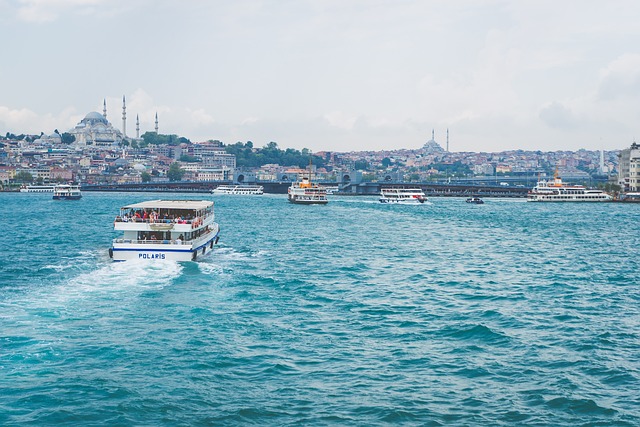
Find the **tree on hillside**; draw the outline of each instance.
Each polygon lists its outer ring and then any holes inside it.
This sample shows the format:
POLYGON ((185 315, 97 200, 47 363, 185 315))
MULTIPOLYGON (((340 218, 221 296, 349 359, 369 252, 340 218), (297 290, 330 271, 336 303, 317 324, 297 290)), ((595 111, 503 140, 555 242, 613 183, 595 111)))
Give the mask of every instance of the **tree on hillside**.
POLYGON ((180 167, 179 163, 175 162, 171 164, 169 169, 167 173, 167 177, 168 177, 170 181, 180 181, 185 173, 185 170, 180 167))
POLYGON ((15 178, 16 181, 25 183, 28 182, 33 182, 33 178, 32 174, 26 171, 20 171, 16 173, 15 178))
MULTIPOLYGON (((225 153, 236 155, 236 163, 238 167, 259 167, 268 164, 278 164, 282 166, 297 166, 305 169, 309 164, 309 160, 311 153, 309 149, 305 148, 301 151, 290 148, 283 150, 279 148, 276 142, 272 141, 260 149, 254 149, 251 140, 246 143, 239 142, 225 146, 225 153)), ((313 156, 312 163, 318 167, 324 167, 325 161, 321 156, 313 156)))
POLYGON ((75 136, 67 132, 65 132, 61 134, 61 142, 65 144, 70 144, 74 142, 75 142, 76 139, 75 136))
POLYGON ((192 142, 188 139, 174 134, 168 135, 162 134, 158 134, 154 132, 145 132, 142 136, 143 142, 140 144, 143 148, 149 145, 165 145, 176 146, 182 143, 190 144, 192 142))

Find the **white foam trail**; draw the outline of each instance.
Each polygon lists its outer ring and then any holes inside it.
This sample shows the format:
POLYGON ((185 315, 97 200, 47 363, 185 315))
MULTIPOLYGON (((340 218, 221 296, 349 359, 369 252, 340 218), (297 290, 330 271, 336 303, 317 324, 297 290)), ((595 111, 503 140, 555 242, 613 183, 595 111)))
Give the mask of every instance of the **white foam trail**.
POLYGON ((132 293, 136 294, 149 289, 160 289, 171 284, 176 278, 180 276, 184 267, 176 262, 166 261, 159 263, 152 263, 135 260, 108 264, 96 270, 81 274, 58 286, 48 291, 54 294, 48 298, 61 302, 95 296, 97 294, 105 295, 112 294, 132 293))

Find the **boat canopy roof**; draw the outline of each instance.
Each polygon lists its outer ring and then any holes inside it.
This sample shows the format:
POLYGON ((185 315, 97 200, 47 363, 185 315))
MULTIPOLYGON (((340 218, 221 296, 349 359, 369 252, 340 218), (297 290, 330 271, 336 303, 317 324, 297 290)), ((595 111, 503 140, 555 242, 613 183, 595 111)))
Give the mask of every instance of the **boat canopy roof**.
POLYGON ((152 201, 147 201, 128 205, 121 208, 122 210, 129 209, 177 209, 200 210, 213 206, 214 202, 205 200, 154 200, 152 201))

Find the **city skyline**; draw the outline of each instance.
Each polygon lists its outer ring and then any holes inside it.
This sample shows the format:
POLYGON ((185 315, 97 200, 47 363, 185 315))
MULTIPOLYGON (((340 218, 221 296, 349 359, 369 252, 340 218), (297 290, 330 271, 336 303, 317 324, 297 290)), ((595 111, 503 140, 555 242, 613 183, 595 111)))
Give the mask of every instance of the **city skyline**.
POLYGON ((299 2, 248 1, 230 2, 165 2, 110 0, 61 0, 54 2, 27 0, 17 2, 0 1, 0 33, 8 43, 5 54, 9 60, 0 65, 0 132, 50 133, 72 129, 89 111, 101 112, 106 98, 111 123, 120 129, 119 108, 125 95, 131 131, 134 117, 139 115, 141 133, 153 131, 156 111, 162 120, 161 133, 177 134, 195 141, 218 139, 228 144, 251 140, 258 148, 273 140, 282 148, 340 151, 415 149, 424 146, 435 128, 435 140, 444 147, 448 127, 451 151, 562 150, 616 150, 628 147, 635 139, 640 108, 640 53, 637 48, 640 32, 634 21, 640 6, 631 1, 597 2, 570 1, 564 2, 457 1, 299 2))

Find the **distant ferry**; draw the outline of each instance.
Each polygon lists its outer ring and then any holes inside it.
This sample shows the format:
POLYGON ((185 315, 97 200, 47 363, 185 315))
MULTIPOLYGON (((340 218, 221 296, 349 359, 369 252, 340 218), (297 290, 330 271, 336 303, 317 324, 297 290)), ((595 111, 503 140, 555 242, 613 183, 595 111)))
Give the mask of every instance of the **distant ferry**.
POLYGON ((421 204, 428 200, 421 188, 387 187, 381 189, 379 202, 387 204, 421 204))
POLYGON ((594 189, 588 189, 581 185, 572 185, 563 183, 556 170, 553 181, 540 180, 534 188, 528 192, 527 201, 536 202, 608 202, 613 200, 612 196, 600 190, 594 189))
POLYGON ((243 195, 263 195, 264 190, 263 186, 253 185, 221 185, 212 190, 212 194, 220 194, 243 195))
POLYGON ((204 256, 218 242, 220 229, 214 218, 214 202, 202 200, 155 200, 128 205, 120 208, 120 213, 114 220, 114 230, 124 232, 122 237, 114 239, 108 255, 115 261, 136 260, 146 260, 153 261, 162 260, 185 261, 195 260, 200 256, 204 256))
POLYGON ((328 204, 327 192, 324 188, 312 183, 307 177, 303 177, 301 182, 292 183, 288 190, 288 201, 295 204, 328 204))
POLYGON ((34 192, 40 193, 45 192, 54 192, 56 185, 24 185, 20 187, 20 192, 29 192, 27 193, 34 192))
POLYGON ((55 186, 53 197, 54 200, 78 200, 82 198, 80 187, 79 185, 63 184, 55 186))
POLYGON ((331 186, 323 185, 325 186, 321 186, 327 193, 329 195, 333 195, 333 194, 338 192, 339 191, 339 187, 337 186, 331 186))

